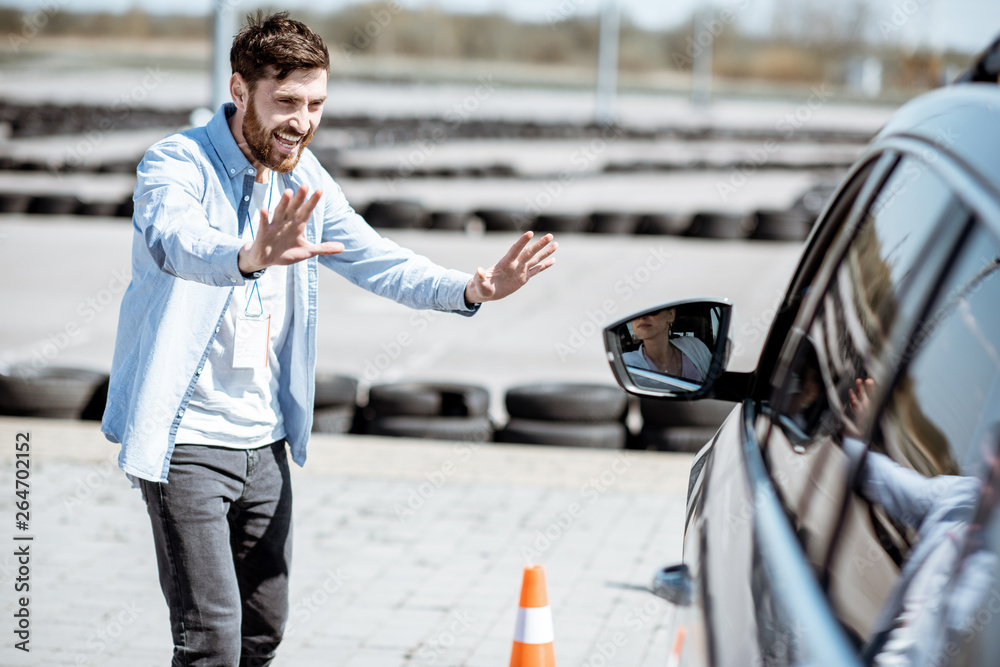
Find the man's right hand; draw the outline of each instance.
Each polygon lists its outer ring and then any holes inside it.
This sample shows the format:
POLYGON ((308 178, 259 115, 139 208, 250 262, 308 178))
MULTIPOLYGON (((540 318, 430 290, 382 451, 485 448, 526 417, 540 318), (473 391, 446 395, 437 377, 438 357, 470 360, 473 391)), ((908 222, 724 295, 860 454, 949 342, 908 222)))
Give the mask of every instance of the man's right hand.
POLYGON ((322 193, 318 190, 307 198, 308 187, 303 184, 294 196, 290 189, 285 189, 270 221, 266 210, 260 210, 259 224, 254 240, 248 243, 239 251, 238 262, 240 271, 248 274, 273 265, 290 265, 318 255, 331 255, 344 251, 344 244, 337 242, 311 243, 306 239, 305 231, 309 218, 320 200, 322 193))

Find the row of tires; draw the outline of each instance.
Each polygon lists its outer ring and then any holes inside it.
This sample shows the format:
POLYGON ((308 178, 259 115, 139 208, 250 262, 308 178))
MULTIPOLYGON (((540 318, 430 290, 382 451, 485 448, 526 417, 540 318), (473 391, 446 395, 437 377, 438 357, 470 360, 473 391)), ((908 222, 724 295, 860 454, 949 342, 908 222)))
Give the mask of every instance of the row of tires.
MULTIPOLYGON (((401 178, 446 179, 509 179, 537 177, 537 174, 524 174, 510 164, 497 162, 474 165, 442 165, 430 167, 416 167, 401 172, 400 166, 343 164, 337 156, 317 150, 317 156, 324 168, 336 179, 374 180, 395 182, 401 178)), ((113 174, 134 175, 142 155, 127 159, 117 159, 85 164, 52 164, 0 155, 0 171, 113 174)), ((612 162, 605 165, 601 171, 606 174, 637 174, 728 169, 752 169, 757 167, 757 163, 735 160, 730 163, 710 163, 703 161, 694 161, 684 164, 652 161, 612 162)), ((769 168, 776 169, 783 168, 804 171, 817 171, 848 168, 853 161, 851 156, 841 158, 830 156, 793 164, 769 163, 769 168)))
POLYGON ((36 194, 21 192, 0 192, 0 214, 22 214, 104 216, 132 218, 134 208, 131 195, 118 201, 82 201, 75 195, 62 193, 36 194))
POLYGON ((692 215, 663 213, 642 214, 604 211, 590 214, 529 214, 519 209, 482 209, 471 211, 428 212, 419 202, 403 200, 376 200, 369 204, 362 215, 375 228, 463 230, 478 227, 486 231, 560 233, 632 234, 675 235, 721 239, 745 239, 801 241, 807 237, 816 215, 802 207, 794 207, 787 210, 759 210, 749 214, 721 212, 700 212, 692 215))
MULTIPOLYGON (((486 388, 472 384, 407 382, 371 386, 363 403, 359 401, 360 382, 350 375, 317 374, 313 432, 344 433, 471 442, 491 442, 618 449, 622 448, 688 452, 697 451, 709 440, 730 411, 731 404, 716 401, 668 402, 644 399, 638 404, 643 426, 634 434, 625 426, 631 403, 626 393, 616 386, 593 384, 540 384, 510 388, 504 396, 509 420, 501 426, 489 417, 490 394, 486 388)), ((84 369, 51 367, 36 369, 26 366, 12 368, 0 374, 0 415, 101 420, 107 399, 108 374, 84 369)))
MULTIPOLYGON (((370 165, 345 164, 329 160, 321 160, 323 165, 335 179, 382 180, 393 182, 402 178, 445 179, 470 179, 529 178, 534 175, 520 172, 512 165, 498 162, 478 165, 444 165, 401 169, 398 165, 370 165)), ((611 174, 635 174, 691 172, 726 169, 739 170, 758 169, 757 163, 736 158, 728 161, 709 162, 705 160, 695 160, 685 163, 655 161, 610 162, 602 167, 598 173, 611 174)), ((792 169, 804 171, 815 171, 847 168, 852 164, 854 157, 827 155, 808 161, 799 161, 794 163, 775 161, 768 163, 768 169, 792 169)), ((111 173, 127 173, 128 163, 107 163, 100 166, 96 171, 111 173)))
MULTIPOLYGON (((531 139, 554 138, 569 139, 607 137, 608 127, 596 123, 546 122, 492 118, 484 119, 468 118, 459 123, 436 117, 337 116, 328 114, 323 118, 321 129, 348 131, 358 135, 353 143, 383 146, 406 144, 436 136, 471 139, 531 139)), ((0 122, 9 125, 12 139, 59 134, 81 134, 88 131, 104 132, 150 128, 179 128, 191 122, 193 109, 165 109, 158 106, 136 106, 123 116, 120 109, 103 105, 60 105, 0 100, 0 122)), ((759 129, 715 127, 677 127, 656 128, 615 127, 617 137, 651 140, 668 137, 703 140, 712 138, 779 139, 781 132, 767 127, 759 129)), ((842 142, 867 143, 871 132, 814 128, 803 126, 795 132, 798 138, 822 142, 842 142)), ((6 168, 0 160, 0 169, 6 168)))
MULTIPOLYGON (((519 210, 483 209, 470 212, 447 211, 427 212, 419 202, 403 201, 373 201, 364 212, 364 217, 373 227, 387 229, 428 229, 462 231, 479 228, 488 231, 521 232, 531 230, 542 233, 646 234, 663 235, 678 235, 703 238, 802 241, 808 236, 814 217, 802 209, 778 210, 759 210, 749 215, 707 212, 688 215, 661 213, 640 215, 631 213, 599 212, 591 214, 545 214, 530 216, 519 210)), ((23 193, 0 193, 0 214, 28 214, 132 217, 133 204, 131 199, 115 202, 82 202, 73 195, 34 195, 23 193)))
POLYGON ((120 106, 78 104, 58 105, 47 102, 41 103, 21 102, 14 100, 0 100, 0 122, 9 125, 11 138, 20 138, 55 135, 74 135, 86 132, 111 132, 156 127, 170 128, 183 126, 189 121, 191 112, 187 110, 168 110, 157 107, 130 107, 124 115, 120 106))

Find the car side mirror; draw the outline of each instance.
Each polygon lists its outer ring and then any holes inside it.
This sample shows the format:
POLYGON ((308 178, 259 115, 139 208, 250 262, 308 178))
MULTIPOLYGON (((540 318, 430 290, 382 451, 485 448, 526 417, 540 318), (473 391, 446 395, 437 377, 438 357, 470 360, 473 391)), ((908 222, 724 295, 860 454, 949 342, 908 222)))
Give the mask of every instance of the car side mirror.
POLYGON ((731 348, 729 334, 733 304, 721 298, 670 302, 649 310, 638 313, 608 326, 603 332, 609 362, 618 383, 630 393, 648 396, 694 399, 709 396, 715 381, 725 370, 731 348))

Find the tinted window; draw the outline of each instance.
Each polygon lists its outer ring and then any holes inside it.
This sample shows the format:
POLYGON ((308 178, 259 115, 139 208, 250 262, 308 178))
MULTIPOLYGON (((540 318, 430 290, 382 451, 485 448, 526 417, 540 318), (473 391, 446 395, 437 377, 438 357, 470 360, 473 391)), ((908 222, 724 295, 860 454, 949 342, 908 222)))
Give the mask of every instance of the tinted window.
POLYGON ((877 253, 882 261, 869 266, 875 271, 885 270, 889 272, 888 280, 876 280, 873 285, 892 285, 896 287, 904 284, 916 265, 936 222, 944 215, 951 204, 950 192, 946 184, 925 164, 914 158, 903 158, 875 199, 869 212, 874 224, 868 226, 872 236, 860 239, 864 243, 871 241, 877 245, 877 253))
POLYGON ((981 460, 981 453, 971 450, 986 414, 1000 415, 996 384, 1000 367, 1000 247, 989 231, 978 227, 971 235, 930 315, 920 326, 900 356, 901 363, 913 359, 903 370, 880 420, 880 429, 873 441, 893 459, 928 476, 943 474, 969 474, 972 465, 981 460))
POLYGON ((953 221, 957 233, 967 214, 956 204, 947 186, 924 164, 910 158, 902 160, 885 183, 856 231, 856 236, 823 293, 822 301, 795 355, 789 376, 783 376, 773 405, 799 446, 840 427, 850 393, 858 377, 870 375, 870 368, 899 334, 894 327, 908 328, 922 303, 926 289, 937 274, 932 264, 943 262, 948 240, 929 250, 927 241, 941 222, 953 221), (823 384, 826 391, 815 391, 823 384), (914 292, 907 298, 907 290, 914 292))
MULTIPOLYGON (((869 656, 878 664, 911 663, 927 655, 939 653, 937 664, 947 664, 946 643, 966 649, 982 628, 975 615, 986 607, 996 564, 996 553, 983 538, 982 527, 995 501, 979 508, 983 485, 995 485, 997 437, 1000 432, 1000 266, 1000 245, 991 233, 981 227, 971 232, 927 315, 896 359, 902 367, 875 425, 868 452, 856 475, 854 503, 867 515, 867 529, 879 545, 860 559, 848 549, 840 558, 846 568, 860 573, 875 561, 890 560, 898 572, 895 584, 869 633, 869 656)), ((859 439, 858 448, 870 441, 859 439)))
POLYGON ((968 216, 933 170, 912 159, 904 159, 893 170, 864 216, 844 256, 838 262, 826 284, 813 286, 823 294, 805 329, 793 333, 785 353, 786 368, 777 372, 769 412, 774 423, 766 449, 775 483, 807 554, 841 621, 859 643, 867 636, 898 575, 896 560, 882 553, 878 536, 866 527, 867 514, 850 495, 851 461, 842 448, 844 431, 862 436, 870 427, 851 406, 858 379, 874 378, 881 389, 892 376, 892 366, 885 363, 904 344, 932 284, 968 216), (872 561, 861 573, 850 564, 854 556, 872 561), (837 549, 843 558, 833 560, 834 544, 848 543, 849 547, 837 549), (953 232, 942 234, 940 224, 953 232))

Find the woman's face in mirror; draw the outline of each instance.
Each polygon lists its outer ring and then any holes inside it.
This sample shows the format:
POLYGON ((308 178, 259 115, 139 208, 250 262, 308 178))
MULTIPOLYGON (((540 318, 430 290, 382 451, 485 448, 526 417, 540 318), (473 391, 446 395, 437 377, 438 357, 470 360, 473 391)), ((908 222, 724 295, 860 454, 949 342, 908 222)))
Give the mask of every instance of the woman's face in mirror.
POLYGON ((635 336, 640 340, 644 341, 656 339, 661 336, 667 336, 671 325, 675 319, 676 313, 675 309, 670 308, 641 316, 630 321, 630 324, 635 336))

